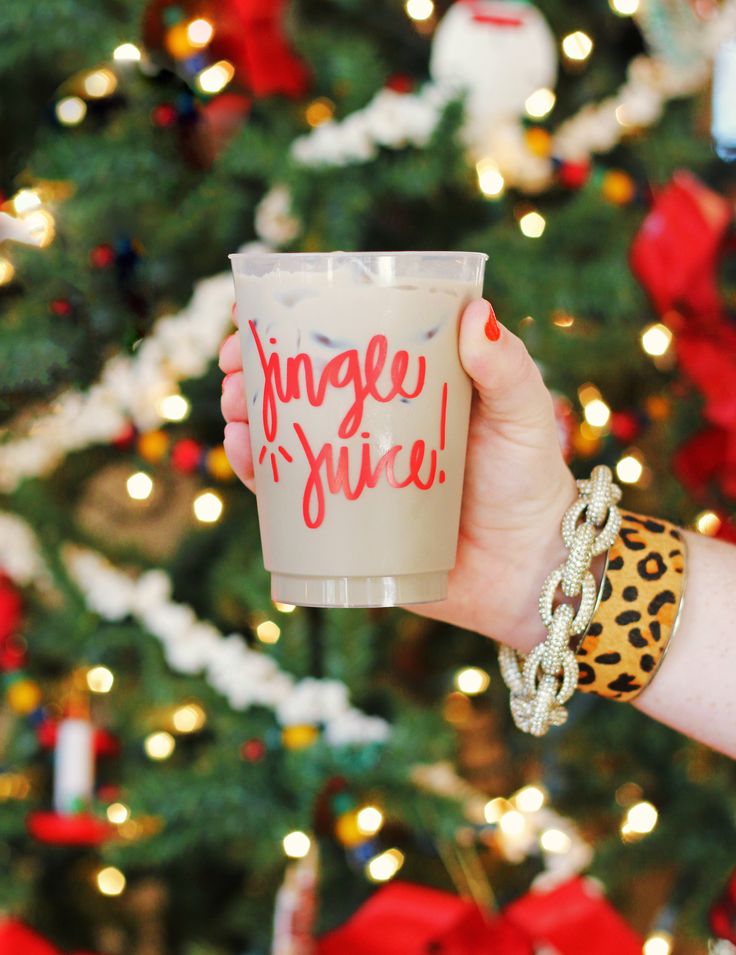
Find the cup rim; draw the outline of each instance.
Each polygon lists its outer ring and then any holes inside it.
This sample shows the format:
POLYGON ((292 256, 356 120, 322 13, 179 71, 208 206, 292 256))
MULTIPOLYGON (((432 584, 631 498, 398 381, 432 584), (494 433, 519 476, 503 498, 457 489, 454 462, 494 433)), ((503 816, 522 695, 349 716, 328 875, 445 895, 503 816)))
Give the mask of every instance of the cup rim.
POLYGON ((389 251, 346 251, 340 250, 327 252, 241 252, 227 254, 230 260, 239 259, 267 259, 272 261, 276 258, 303 258, 326 259, 330 258, 353 257, 373 258, 382 256, 401 257, 415 256, 479 258, 488 262, 489 254, 482 252, 473 252, 458 250, 411 250, 389 251))

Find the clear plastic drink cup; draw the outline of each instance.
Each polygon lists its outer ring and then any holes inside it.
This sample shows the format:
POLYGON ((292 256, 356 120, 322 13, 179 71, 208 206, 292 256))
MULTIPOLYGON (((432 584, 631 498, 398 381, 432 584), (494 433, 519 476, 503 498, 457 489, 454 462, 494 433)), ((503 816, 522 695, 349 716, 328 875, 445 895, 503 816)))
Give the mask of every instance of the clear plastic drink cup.
POLYGON ((472 385, 461 365, 458 350, 459 319, 466 304, 481 295, 486 254, 462 252, 332 252, 230 255, 234 274, 261 540, 265 566, 271 573, 273 599, 280 602, 325 607, 389 606, 445 599, 449 572, 455 565, 472 385))

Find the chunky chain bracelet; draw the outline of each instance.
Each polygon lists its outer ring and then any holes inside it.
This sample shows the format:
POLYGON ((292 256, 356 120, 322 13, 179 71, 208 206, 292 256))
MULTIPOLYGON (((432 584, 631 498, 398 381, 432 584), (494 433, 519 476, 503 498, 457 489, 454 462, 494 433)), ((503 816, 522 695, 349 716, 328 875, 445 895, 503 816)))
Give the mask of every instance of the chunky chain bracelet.
POLYGON ((598 600, 595 578, 590 569, 592 560, 609 549, 617 538, 621 524, 621 516, 617 507, 622 491, 613 481, 610 469, 602 465, 594 468, 589 479, 577 481, 579 497, 564 514, 561 528, 563 541, 569 552, 566 561, 550 574, 543 585, 539 602, 540 615, 547 630, 547 638, 526 656, 504 646, 499 649, 499 660, 502 677, 511 692, 510 709, 517 728, 536 736, 543 736, 550 727, 562 725, 568 719, 565 705, 574 692, 578 682, 578 664, 571 643, 574 637, 582 639, 592 620, 598 600), (560 601, 553 609, 558 588, 568 600, 580 599, 577 611, 572 602, 560 601))

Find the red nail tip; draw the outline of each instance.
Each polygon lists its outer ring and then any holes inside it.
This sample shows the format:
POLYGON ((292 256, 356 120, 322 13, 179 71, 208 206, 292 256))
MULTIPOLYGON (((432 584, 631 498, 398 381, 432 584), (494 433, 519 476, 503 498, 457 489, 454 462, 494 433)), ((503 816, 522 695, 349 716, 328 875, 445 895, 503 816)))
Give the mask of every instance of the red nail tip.
POLYGON ((493 307, 489 303, 489 312, 487 321, 484 330, 487 338, 491 341, 497 341, 500 337, 500 330, 493 307))

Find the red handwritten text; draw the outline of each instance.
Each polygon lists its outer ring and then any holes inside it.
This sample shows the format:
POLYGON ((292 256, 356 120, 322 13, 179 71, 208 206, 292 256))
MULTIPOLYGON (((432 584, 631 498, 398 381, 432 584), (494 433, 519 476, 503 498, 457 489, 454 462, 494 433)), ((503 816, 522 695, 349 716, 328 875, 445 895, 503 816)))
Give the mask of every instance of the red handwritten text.
POLYGON ((353 436, 360 426, 366 399, 370 397, 378 402, 387 403, 399 397, 414 398, 420 394, 424 386, 426 374, 426 360, 422 355, 417 358, 417 380, 413 390, 407 390, 404 383, 409 369, 409 353, 405 350, 398 350, 391 360, 389 371, 391 386, 385 394, 380 394, 378 380, 386 366, 388 343, 386 337, 380 334, 372 337, 367 346, 363 368, 357 349, 348 349, 338 354, 328 361, 316 383, 311 357, 304 352, 286 358, 283 371, 281 356, 275 351, 267 356, 254 322, 249 323, 264 374, 263 415, 264 432, 267 440, 274 440, 277 432, 277 401, 284 403, 303 397, 314 407, 322 405, 328 387, 351 389, 355 398, 338 426, 338 435, 343 438, 353 436))
MULTIPOLYGON (((254 322, 249 324, 264 375, 262 411, 264 433, 267 441, 275 442, 278 431, 278 406, 292 401, 305 399, 314 407, 322 406, 329 388, 346 389, 352 401, 337 428, 338 437, 344 439, 354 436, 360 428, 367 400, 385 403, 401 398, 410 399, 421 395, 426 380, 426 358, 420 355, 416 359, 416 378, 411 389, 406 383, 410 368, 410 355, 405 349, 397 350, 389 360, 387 337, 381 334, 374 335, 369 341, 362 359, 357 349, 347 349, 331 358, 317 377, 311 356, 302 352, 284 358, 275 350, 267 354, 254 322), (385 370, 390 383, 381 390, 378 382, 385 370)), ((399 489, 413 486, 423 491, 445 481, 445 472, 438 468, 438 458, 445 445, 448 385, 443 383, 440 413, 439 451, 429 447, 424 439, 416 439, 409 448, 397 443, 373 461, 369 431, 362 431, 360 444, 337 444, 329 441, 314 449, 299 422, 293 422, 294 431, 307 461, 308 473, 302 500, 302 512, 306 527, 317 528, 324 522, 327 494, 342 495, 349 501, 357 500, 365 490, 375 488, 383 476, 389 486, 399 489), (357 476, 351 481, 351 457, 359 456, 357 476)), ((270 455, 274 481, 279 480, 274 451, 270 455)), ((288 463, 294 460, 280 443, 277 450, 288 463)), ((267 450, 264 445, 257 460, 263 465, 267 450)))

